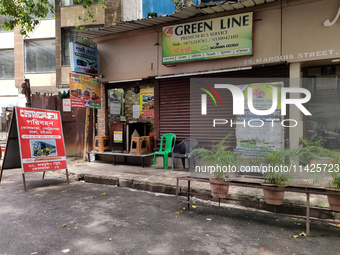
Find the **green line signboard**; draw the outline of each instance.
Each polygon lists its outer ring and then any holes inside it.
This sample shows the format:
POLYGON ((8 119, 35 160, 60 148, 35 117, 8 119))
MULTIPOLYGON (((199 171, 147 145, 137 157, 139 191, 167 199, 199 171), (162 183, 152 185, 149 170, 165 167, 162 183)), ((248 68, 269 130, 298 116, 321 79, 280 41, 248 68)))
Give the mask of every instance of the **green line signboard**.
POLYGON ((194 22, 171 26, 163 27, 162 60, 162 65, 170 65, 174 63, 221 58, 249 55, 253 55, 253 13, 250 12, 241 14, 194 22))

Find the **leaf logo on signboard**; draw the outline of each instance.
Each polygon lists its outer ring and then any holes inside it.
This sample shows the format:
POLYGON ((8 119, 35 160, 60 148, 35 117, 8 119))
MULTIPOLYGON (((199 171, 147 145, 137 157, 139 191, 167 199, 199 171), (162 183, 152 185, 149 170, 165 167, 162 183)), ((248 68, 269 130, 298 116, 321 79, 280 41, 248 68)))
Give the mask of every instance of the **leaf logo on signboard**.
POLYGON ((167 27, 164 31, 164 35, 167 37, 171 37, 173 34, 173 27, 167 27))

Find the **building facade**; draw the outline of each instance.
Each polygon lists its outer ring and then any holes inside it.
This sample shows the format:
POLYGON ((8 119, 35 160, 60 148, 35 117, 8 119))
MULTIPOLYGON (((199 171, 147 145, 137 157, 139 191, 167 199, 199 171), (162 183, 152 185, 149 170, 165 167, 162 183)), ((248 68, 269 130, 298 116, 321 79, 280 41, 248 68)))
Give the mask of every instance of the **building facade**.
MULTIPOLYGON (((30 79, 33 93, 55 93, 56 89, 55 76, 56 78, 55 59, 55 21, 50 12, 45 19, 41 20, 36 30, 25 38, 19 33, 20 28, 18 27, 11 31, 0 28, 0 37, 1 41, 0 46, 1 57, 0 87, 0 105, 1 123, 0 128, 5 132, 8 128, 8 116, 6 121, 6 115, 11 114, 11 107, 16 106, 25 106, 26 101, 25 96, 21 94, 22 90, 21 86, 25 79, 30 79)), ((5 21, 9 17, 1 16, 0 21, 5 21)), ((54 0, 49 1, 54 4, 54 0)))
MULTIPOLYGON (((96 42, 98 47, 100 80, 106 88, 106 96, 110 97, 109 91, 113 89, 123 89, 128 90, 138 86, 142 88, 154 87, 154 118, 142 120, 131 116, 130 121, 150 121, 157 138, 168 132, 175 133, 180 140, 190 137, 190 78, 241 78, 260 79, 260 81, 284 81, 284 86, 291 88, 307 88, 311 93, 311 100, 304 106, 312 112, 312 116, 305 116, 295 105, 288 106, 286 118, 295 120, 297 125, 288 129, 284 129, 281 136, 287 147, 298 147, 299 137, 312 136, 327 140, 327 147, 340 149, 338 114, 338 88, 339 84, 337 79, 340 69, 338 65, 340 48, 336 38, 340 25, 338 18, 339 3, 330 0, 296 1, 246 1, 235 3, 218 2, 189 7, 168 17, 162 17, 118 24, 110 28, 88 31, 83 34, 96 42), (180 60, 191 58, 190 54, 181 58, 173 57, 174 61, 169 64, 164 53, 172 47, 165 43, 167 28, 183 27, 183 41, 191 40, 190 31, 204 29, 200 24, 209 23, 213 19, 222 19, 227 20, 233 16, 241 16, 248 13, 252 14, 252 53, 248 54, 186 62, 180 60)), ((110 118, 110 107, 106 104, 105 116, 101 115, 99 122, 105 123, 105 133, 102 129, 100 135, 111 135, 110 125, 118 120, 110 118)), ((203 143, 215 143, 222 138, 211 133, 202 138, 203 143)), ((224 41, 222 25, 220 30, 214 30, 217 46, 219 41, 224 41)), ((299 98, 304 95, 289 93, 291 98, 299 98)), ((177 53, 187 50, 182 47, 177 53)), ((226 131, 235 131, 233 126, 226 131)), ((227 112, 227 116, 232 116, 232 112, 227 112)))
MULTIPOLYGON (((22 38, 17 31, 1 31, 0 53, 2 57, 0 86, 1 102, 7 106, 17 104, 20 88, 25 78, 30 80, 33 94, 56 94, 69 88, 70 56, 68 46, 69 42, 77 42, 98 48, 99 56, 99 80, 102 84, 105 103, 102 109, 94 112, 93 119, 97 128, 96 134, 113 136, 111 128, 114 123, 127 122, 150 122, 150 129, 158 139, 164 134, 170 132, 175 133, 180 141, 191 136, 190 111, 190 82, 191 78, 247 78, 262 81, 284 81, 285 87, 306 88, 311 92, 311 98, 306 106, 312 112, 312 116, 306 116, 294 106, 290 106, 287 117, 298 121, 298 126, 284 130, 282 136, 288 147, 297 147, 299 137, 316 137, 327 140, 327 148, 340 148, 340 131, 337 114, 338 102, 339 49, 337 34, 340 24, 338 17, 339 3, 329 0, 316 0, 278 1, 280 0, 226 2, 220 1, 202 2, 166 16, 167 9, 154 9, 153 1, 131 0, 127 1, 115 0, 105 1, 106 9, 94 3, 93 9, 95 20, 80 21, 78 15, 85 11, 76 1, 55 0, 55 16, 42 21, 36 31, 27 38, 22 38), (218 49, 220 41, 225 43, 227 21, 250 13, 252 22, 251 39, 251 53, 203 59, 204 50, 191 55, 182 53, 194 46, 193 34, 199 30, 210 29, 209 24, 218 20, 222 21, 220 28, 209 32, 215 33, 209 37, 215 42, 214 47, 218 49), (152 116, 134 114, 141 103, 141 95, 138 89, 153 90, 152 106, 148 101, 149 106, 155 110, 152 116), (176 28, 186 46, 177 49, 167 41, 166 29, 176 28), (118 114, 111 112, 110 104, 118 94, 122 103, 118 114), (82 36, 88 38, 85 42, 78 34, 78 25, 83 25, 88 29, 82 36), (15 103, 7 103, 6 99, 12 102, 15 97, 15 103)), ((201 137, 203 144, 213 144, 220 140, 220 135, 212 136, 201 137)), ((235 127, 228 127, 226 132, 235 132, 235 127)), ((204 132, 203 123, 196 124, 204 132)), ((231 107, 226 115, 232 118, 231 107)), ((290 97, 300 97, 292 93, 290 97)), ((226 51, 218 54, 230 54, 226 51)), ((23 105, 25 99, 20 97, 23 105)))

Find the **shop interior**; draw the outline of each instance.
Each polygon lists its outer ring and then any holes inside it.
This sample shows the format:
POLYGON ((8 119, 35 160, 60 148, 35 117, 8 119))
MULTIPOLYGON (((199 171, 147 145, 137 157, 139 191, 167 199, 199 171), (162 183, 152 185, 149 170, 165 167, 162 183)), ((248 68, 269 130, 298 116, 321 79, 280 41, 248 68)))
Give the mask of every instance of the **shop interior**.
POLYGON ((146 152, 151 154, 154 150, 154 90, 152 85, 137 85, 133 86, 112 88, 107 89, 107 119, 109 134, 109 142, 110 152, 131 153, 135 152, 139 156, 142 152, 139 147, 143 148, 147 147, 146 152), (139 144, 139 139, 141 139, 141 144, 139 144))

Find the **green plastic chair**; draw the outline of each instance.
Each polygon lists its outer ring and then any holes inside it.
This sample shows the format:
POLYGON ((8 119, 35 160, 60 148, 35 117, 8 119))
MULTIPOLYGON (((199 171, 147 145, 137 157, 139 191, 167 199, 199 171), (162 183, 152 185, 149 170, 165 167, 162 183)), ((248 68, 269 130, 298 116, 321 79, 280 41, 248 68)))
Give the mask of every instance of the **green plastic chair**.
POLYGON ((175 145, 176 139, 176 135, 172 133, 166 133, 161 137, 160 150, 155 152, 154 155, 154 164, 153 168, 155 169, 155 163, 156 155, 162 155, 163 157, 164 166, 165 170, 168 170, 168 155, 172 153, 173 146, 175 145), (165 143, 164 150, 162 150, 163 148, 163 141, 165 138, 165 143))

